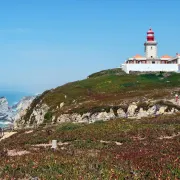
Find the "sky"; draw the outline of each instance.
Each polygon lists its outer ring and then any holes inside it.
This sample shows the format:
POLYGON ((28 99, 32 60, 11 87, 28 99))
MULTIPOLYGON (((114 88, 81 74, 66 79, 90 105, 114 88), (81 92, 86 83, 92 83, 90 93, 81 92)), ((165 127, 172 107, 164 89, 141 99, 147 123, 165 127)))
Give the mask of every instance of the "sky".
POLYGON ((153 29, 155 33, 155 37, 158 42, 158 56, 166 54, 174 56, 180 49, 179 43, 180 35, 179 14, 180 0, 6 0, 0 2, 0 74, 0 90, 24 91, 32 93, 40 93, 47 89, 54 88, 68 82, 84 79, 90 74, 101 70, 118 67, 129 57, 139 54, 144 55, 144 43, 146 39, 146 33, 149 28, 153 29))

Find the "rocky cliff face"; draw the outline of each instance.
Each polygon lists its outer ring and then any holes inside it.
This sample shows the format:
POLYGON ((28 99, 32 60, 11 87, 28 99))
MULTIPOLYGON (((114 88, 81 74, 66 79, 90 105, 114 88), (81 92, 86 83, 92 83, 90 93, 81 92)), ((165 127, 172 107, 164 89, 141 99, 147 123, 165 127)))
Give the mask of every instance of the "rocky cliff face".
POLYGON ((8 102, 6 98, 5 97, 1 97, 0 100, 0 120, 7 121, 12 121, 12 117, 14 113, 12 109, 12 107, 11 109, 8 105, 8 102))
POLYGON ((27 97, 23 97, 17 104, 13 106, 14 110, 15 108, 17 112, 18 111, 19 113, 19 111, 27 109, 32 102, 34 100, 35 96, 25 96, 27 97))
POLYGON ((5 97, 1 97, 0 100, 0 121, 8 121, 12 123, 18 119, 27 112, 26 111, 26 110, 32 102, 35 97, 33 96, 28 96, 30 97, 25 97, 20 100, 19 103, 18 103, 12 107, 9 106, 8 103, 7 99, 5 97))
POLYGON ((20 128, 25 127, 25 128, 37 126, 44 123, 48 123, 52 124, 57 123, 71 122, 80 123, 92 123, 96 121, 101 121, 101 120, 105 121, 117 118, 138 119, 145 117, 162 115, 165 114, 172 114, 177 112, 180 111, 180 106, 176 104, 173 100, 171 101, 157 100, 159 101, 148 101, 141 103, 143 102, 133 102, 129 104, 124 106, 118 105, 120 106, 107 106, 106 110, 102 108, 102 109, 98 111, 93 111, 89 110, 89 112, 79 113, 64 113, 57 115, 54 110, 54 112, 45 104, 37 104, 33 109, 29 119, 28 120, 24 118, 26 114, 19 114, 19 118, 15 122, 15 128, 20 128))
POLYGON ((26 96, 28 97, 23 97, 14 107, 13 105, 13 109, 15 109, 15 113, 16 112, 12 118, 14 122, 14 123, 16 127, 16 123, 18 120, 18 123, 21 119, 21 117, 23 117, 25 115, 28 108, 31 104, 32 102, 35 98, 35 96, 26 96))

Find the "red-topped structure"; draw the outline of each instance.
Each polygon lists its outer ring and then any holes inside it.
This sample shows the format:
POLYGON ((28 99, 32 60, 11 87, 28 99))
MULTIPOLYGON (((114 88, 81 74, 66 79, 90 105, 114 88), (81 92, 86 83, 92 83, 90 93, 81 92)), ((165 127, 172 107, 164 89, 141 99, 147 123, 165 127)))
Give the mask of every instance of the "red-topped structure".
POLYGON ((158 49, 157 42, 155 39, 154 35, 154 31, 151 29, 150 28, 147 32, 146 41, 144 44, 145 56, 142 56, 138 54, 134 56, 127 59, 125 63, 121 66, 123 70, 127 73, 131 72, 131 71, 150 72, 156 71, 154 72, 161 71, 170 72, 174 71, 176 72, 180 72, 180 54, 176 53, 176 56, 173 57, 166 54, 160 57, 158 57, 157 53, 158 49))
POLYGON ((148 29, 150 30, 147 32, 147 41, 154 41, 154 31, 153 33, 152 29, 148 29))

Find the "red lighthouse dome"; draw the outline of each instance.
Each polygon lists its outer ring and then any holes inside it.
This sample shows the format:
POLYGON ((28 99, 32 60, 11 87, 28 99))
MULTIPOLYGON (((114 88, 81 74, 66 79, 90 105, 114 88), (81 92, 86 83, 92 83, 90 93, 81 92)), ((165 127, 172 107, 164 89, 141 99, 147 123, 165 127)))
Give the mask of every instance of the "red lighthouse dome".
POLYGON ((148 29, 150 30, 147 32, 147 41, 154 41, 154 31, 153 33, 152 29, 148 29))

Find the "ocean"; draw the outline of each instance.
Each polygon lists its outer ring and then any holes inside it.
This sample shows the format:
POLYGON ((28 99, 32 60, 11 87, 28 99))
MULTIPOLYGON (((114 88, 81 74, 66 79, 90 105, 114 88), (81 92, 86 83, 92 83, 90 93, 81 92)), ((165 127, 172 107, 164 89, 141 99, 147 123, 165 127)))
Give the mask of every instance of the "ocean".
MULTIPOLYGON (((32 94, 24 92, 10 91, 0 91, 0 97, 5 97, 8 101, 9 106, 12 106, 17 103, 25 96, 31 96, 32 94)), ((0 120, 0 125, 1 129, 3 127, 7 127, 9 123, 10 122, 6 121, 0 120)))

